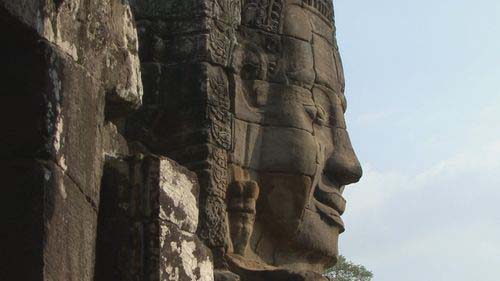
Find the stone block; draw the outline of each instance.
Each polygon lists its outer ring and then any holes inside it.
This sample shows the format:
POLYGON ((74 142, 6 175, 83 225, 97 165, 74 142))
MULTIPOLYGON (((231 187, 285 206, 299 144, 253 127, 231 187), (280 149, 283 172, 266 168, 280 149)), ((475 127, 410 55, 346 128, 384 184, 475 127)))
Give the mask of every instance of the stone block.
POLYGON ((206 142, 228 149, 232 147, 231 133, 232 121, 232 115, 229 111, 230 106, 229 83, 224 71, 219 67, 204 63, 190 65, 182 64, 171 66, 155 63, 145 63, 143 77, 148 83, 145 99, 145 105, 142 110, 128 121, 128 135, 134 139, 141 140, 150 146, 155 153, 166 154, 178 150, 179 148, 202 144, 206 142))
POLYGON ((96 207, 81 190, 79 186, 57 165, 49 161, 23 160, 10 160, 0 162, 0 169, 5 172, 6 188, 3 198, 2 208, 9 208, 1 212, 6 216, 2 220, 2 231, 7 231, 2 240, 2 247, 3 259, 0 274, 4 280, 93 280, 93 274, 97 212, 96 207))
POLYGON ((229 25, 236 25, 240 23, 241 4, 241 0, 198 1, 194 0, 142 0, 132 0, 131 3, 135 17, 140 20, 147 19, 156 21, 161 20, 168 21, 171 25, 181 27, 181 30, 185 31, 185 27, 190 25, 199 23, 205 20, 211 20, 212 18, 229 25))
POLYGON ((335 60, 334 55, 334 46, 322 37, 314 34, 313 39, 313 44, 314 62, 316 74, 316 83, 327 87, 331 89, 337 90, 339 87, 339 83, 337 73, 337 69, 335 60))
POLYGON ((110 0, 102 1, 94 0, 86 2, 77 0, 66 0, 59 5, 52 1, 42 2, 1 0, 0 4, 1 8, 18 22, 34 32, 40 38, 56 46, 59 50, 85 69, 101 82, 112 100, 130 109, 135 108, 141 104, 142 86, 139 72, 138 41, 134 22, 129 6, 117 0, 110 0))
POLYGON ((96 239, 97 219, 97 210, 95 205, 75 182, 57 165, 51 164, 46 172, 47 185, 46 189, 44 215, 45 226, 44 245, 44 270, 45 280, 93 281, 96 239))
POLYGON ((309 89, 313 85, 315 77, 314 68, 314 64, 312 47, 310 43, 290 37, 283 37, 283 56, 281 60, 282 67, 284 74, 292 84, 300 86, 309 89))
POLYGON ((198 198, 199 188, 196 175, 185 168, 170 160, 165 158, 148 157, 146 164, 149 168, 145 182, 145 187, 153 197, 151 199, 151 205, 159 208, 153 207, 153 214, 161 220, 167 221, 177 226, 180 230, 194 234, 198 225, 198 198))
MULTIPOLYGON (((104 90, 99 82, 95 80, 92 76, 52 44, 42 40, 37 43, 28 41, 25 45, 29 54, 25 60, 21 60, 26 68, 33 66, 25 76, 27 85, 33 82, 32 86, 21 87, 21 93, 17 96, 13 93, 5 93, 1 96, 2 105, 10 108, 7 112, 17 109, 21 124, 15 122, 2 125, 8 132, 12 132, 0 149, 1 158, 39 158, 53 161, 71 177, 96 204, 100 179, 100 169, 94 169, 100 166, 102 155, 101 138, 98 124, 102 124, 104 117, 104 90), (24 108, 26 113, 23 117, 19 110, 24 108), (29 125, 25 127, 21 126, 25 121, 29 125)), ((16 66, 13 70, 13 76, 19 78, 21 74, 16 66)))
POLYGON ((297 5, 290 5, 290 9, 286 9, 284 16, 283 33, 284 35, 310 42, 312 39, 312 29, 311 25, 307 24, 300 24, 307 19, 307 15, 303 8, 297 5), (299 18, 302 20, 297 20, 299 18))
POLYGON ((198 227, 198 198, 199 188, 195 174, 171 160, 153 155, 124 158, 108 158, 106 162, 102 186, 99 222, 96 280, 165 280, 213 280, 213 267, 210 252, 198 239, 195 233, 198 227))
POLYGON ((214 280, 213 265, 210 251, 199 240, 196 235, 183 232, 177 226, 166 221, 160 221, 160 246, 159 250, 160 262, 160 281, 174 280, 185 281, 210 281, 214 280))
POLYGON ((208 13, 208 5, 205 1, 189 0, 132 0, 130 1, 134 14, 137 19, 185 19, 192 18, 198 15, 204 15, 208 13))
POLYGON ((104 167, 101 188, 97 234, 95 281, 112 280, 145 280, 143 273, 145 266, 145 254, 144 247, 145 243, 144 208, 145 199, 141 196, 143 191, 137 181, 141 181, 137 177, 138 159, 132 158, 121 158, 107 157, 104 167))

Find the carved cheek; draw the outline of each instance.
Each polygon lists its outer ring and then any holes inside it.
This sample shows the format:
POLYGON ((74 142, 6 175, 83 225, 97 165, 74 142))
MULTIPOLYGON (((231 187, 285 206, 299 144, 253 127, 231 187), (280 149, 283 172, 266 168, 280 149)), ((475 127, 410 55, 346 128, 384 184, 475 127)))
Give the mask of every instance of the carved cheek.
POLYGON ((284 38, 283 51, 283 60, 284 72, 290 83, 307 88, 311 88, 315 79, 315 74, 313 60, 313 52, 310 43, 299 40, 287 38, 284 38))
POLYGON ((260 166, 260 170, 272 172, 280 172, 307 175, 311 176, 315 174, 316 168, 316 154, 318 150, 318 145, 312 133, 300 129, 281 127, 264 127, 262 130, 263 133, 262 138, 260 166))
POLYGON ((260 183, 263 195, 261 195, 264 211, 270 216, 265 218, 273 222, 274 225, 280 228, 285 227, 281 231, 286 230, 291 232, 289 234, 293 233, 293 229, 303 216, 304 210, 308 204, 312 186, 312 182, 310 177, 301 175, 289 175, 270 173, 262 173, 260 183))

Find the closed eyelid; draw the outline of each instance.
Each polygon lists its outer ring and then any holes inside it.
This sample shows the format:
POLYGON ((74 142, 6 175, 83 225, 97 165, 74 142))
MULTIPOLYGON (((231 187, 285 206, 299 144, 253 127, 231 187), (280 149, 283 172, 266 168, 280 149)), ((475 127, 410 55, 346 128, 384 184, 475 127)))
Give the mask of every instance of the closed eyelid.
POLYGON ((304 105, 304 107, 308 115, 309 115, 313 122, 319 125, 324 126, 324 125, 328 126, 329 120, 329 114, 319 105, 304 105))
POLYGON ((307 113, 310 117, 311 119, 316 120, 318 112, 316 105, 304 105, 304 107, 307 113))
POLYGON ((321 122, 317 123, 328 127, 342 128, 346 128, 344 116, 347 106, 346 99, 343 93, 320 85, 316 85, 316 87, 313 91, 313 96, 314 102, 318 108, 323 108, 323 118, 316 118, 321 122), (322 119, 321 121, 318 119, 322 119))
POLYGON ((313 121, 315 123, 319 125, 334 128, 338 128, 345 129, 346 127, 344 118, 344 114, 345 113, 341 112, 340 103, 337 103, 337 106, 330 107, 330 110, 326 110, 323 106, 319 105, 303 105, 306 111, 313 121))

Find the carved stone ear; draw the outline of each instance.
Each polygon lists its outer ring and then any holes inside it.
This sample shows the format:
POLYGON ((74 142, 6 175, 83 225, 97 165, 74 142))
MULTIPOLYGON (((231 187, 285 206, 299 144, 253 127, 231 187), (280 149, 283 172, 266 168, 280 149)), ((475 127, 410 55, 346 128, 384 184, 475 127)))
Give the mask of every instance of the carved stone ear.
POLYGON ((229 186, 227 195, 228 201, 228 213, 231 239, 233 244, 234 253, 245 257, 245 255, 253 229, 254 221, 255 223, 256 207, 256 202, 259 195, 259 189, 258 184, 254 181, 235 181, 229 186))
POLYGON ((237 45, 234 50, 232 55, 231 66, 232 71, 240 75, 241 78, 245 80, 264 80, 267 74, 267 62, 263 51, 258 47, 254 44, 246 42, 237 45))

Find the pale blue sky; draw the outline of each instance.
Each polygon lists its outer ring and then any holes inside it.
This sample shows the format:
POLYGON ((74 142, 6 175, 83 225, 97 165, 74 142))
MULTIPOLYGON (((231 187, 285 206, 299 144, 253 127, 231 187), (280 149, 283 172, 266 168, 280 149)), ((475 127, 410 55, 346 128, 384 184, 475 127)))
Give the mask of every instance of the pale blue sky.
POLYGON ((394 0, 369 1, 351 0, 335 0, 337 34, 346 73, 349 108, 347 114, 350 135, 359 157, 365 168, 365 176, 360 183, 345 190, 349 205, 345 215, 347 231, 341 238, 341 251, 348 258, 366 266, 374 272, 376 281, 500 281, 500 8, 500 0, 422 0, 416 1, 394 0))

